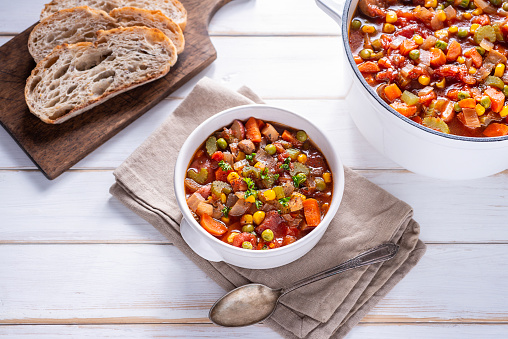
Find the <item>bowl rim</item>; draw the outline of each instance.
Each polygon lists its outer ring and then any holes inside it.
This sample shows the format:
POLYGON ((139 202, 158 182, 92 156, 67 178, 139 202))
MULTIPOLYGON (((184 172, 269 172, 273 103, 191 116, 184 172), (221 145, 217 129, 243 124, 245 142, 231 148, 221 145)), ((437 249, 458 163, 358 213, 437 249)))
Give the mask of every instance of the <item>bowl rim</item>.
MULTIPOLYGON (((447 134, 440 132, 434 130, 417 123, 397 112, 383 100, 379 96, 367 82, 359 70, 355 63, 349 43, 349 22, 348 15, 350 11, 353 0, 345 0, 342 16, 341 29, 343 46, 350 66, 355 74, 357 78, 370 95, 372 97, 391 114, 406 123, 424 132, 426 132, 439 137, 462 142, 489 143, 493 142, 506 141, 508 140, 508 135, 499 137, 470 137, 451 134, 447 134)), ((354 7, 352 15, 356 9, 354 7)))
MULTIPOLYGON (((316 230, 327 227, 335 216, 342 201, 345 185, 344 165, 339 155, 326 135, 314 124, 303 116, 282 108, 270 105, 262 104, 248 104, 227 109, 213 115, 198 125, 186 139, 179 152, 175 165, 174 176, 173 180, 176 199, 184 218, 186 218, 189 224, 198 230, 205 238, 221 247, 227 252, 232 252, 244 256, 253 256, 257 257, 272 256, 275 254, 283 252, 293 252, 311 241, 321 233, 316 230), (329 210, 319 225, 311 232, 304 237, 288 245, 277 248, 264 251, 258 250, 254 251, 236 247, 225 243, 207 232, 192 216, 185 200, 185 190, 183 182, 177 179, 177 175, 185 173, 189 163, 184 161, 185 153, 183 148, 190 148, 189 144, 191 139, 195 138, 199 134, 208 136, 216 130, 207 132, 201 131, 210 121, 222 118, 225 115, 233 114, 237 111, 245 110, 247 109, 269 109, 283 112, 287 114, 295 116, 301 119, 321 134, 325 142, 335 157, 337 168, 332 173, 334 180, 334 189, 332 199, 329 210), (178 168, 182 168, 181 173, 178 168)), ((235 119, 233 116, 231 120, 221 124, 225 127, 235 119)), ((197 149, 193 149, 189 162, 196 150, 197 149)), ((322 153, 321 146, 316 144, 322 153)), ((255 112, 252 112, 251 116, 256 116, 255 112)), ((276 122, 276 119, 270 120, 276 122)))

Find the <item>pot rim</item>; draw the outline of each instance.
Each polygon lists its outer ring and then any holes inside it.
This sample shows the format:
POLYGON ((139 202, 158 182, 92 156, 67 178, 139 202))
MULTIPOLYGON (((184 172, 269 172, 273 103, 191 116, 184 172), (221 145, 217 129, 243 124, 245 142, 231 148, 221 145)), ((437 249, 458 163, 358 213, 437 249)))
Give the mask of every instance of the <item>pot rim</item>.
POLYGON ((353 0, 346 0, 343 9, 341 26, 342 34, 342 41, 344 46, 344 50, 351 68, 362 85, 373 98, 390 113, 397 118, 422 131, 429 133, 438 137, 445 138, 450 140, 480 143, 487 143, 503 141, 508 141, 508 136, 494 137, 469 137, 442 133, 429 128, 417 123, 410 119, 400 114, 391 107, 383 100, 379 96, 374 90, 366 81, 356 65, 349 44, 349 33, 348 29, 349 25, 348 14, 353 0))

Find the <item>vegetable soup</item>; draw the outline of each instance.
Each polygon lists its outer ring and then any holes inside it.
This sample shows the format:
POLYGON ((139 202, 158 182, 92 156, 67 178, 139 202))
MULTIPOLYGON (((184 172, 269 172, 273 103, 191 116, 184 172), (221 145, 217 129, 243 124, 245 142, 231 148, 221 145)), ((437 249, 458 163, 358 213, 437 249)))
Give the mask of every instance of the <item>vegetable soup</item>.
POLYGON ((224 242, 248 250, 264 250, 276 248, 293 243, 313 230, 321 221, 328 210, 332 199, 333 181, 331 172, 324 156, 309 138, 305 131, 299 131, 275 123, 262 121, 252 117, 246 121, 235 120, 231 125, 213 133, 196 152, 190 162, 185 180, 187 204, 196 219, 207 232, 224 242))

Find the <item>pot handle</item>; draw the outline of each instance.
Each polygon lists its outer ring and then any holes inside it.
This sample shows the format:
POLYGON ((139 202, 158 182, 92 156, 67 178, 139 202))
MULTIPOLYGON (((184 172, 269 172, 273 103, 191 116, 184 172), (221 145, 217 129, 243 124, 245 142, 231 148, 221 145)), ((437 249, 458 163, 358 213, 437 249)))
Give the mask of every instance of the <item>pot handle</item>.
POLYGON ((321 9, 334 20, 339 24, 339 27, 342 23, 342 14, 344 6, 344 1, 342 0, 316 0, 317 5, 321 9))
POLYGON ((223 261, 223 257, 209 245, 202 237, 189 223, 184 217, 180 224, 180 232, 182 236, 185 241, 193 251, 201 257, 207 260, 215 262, 223 261))

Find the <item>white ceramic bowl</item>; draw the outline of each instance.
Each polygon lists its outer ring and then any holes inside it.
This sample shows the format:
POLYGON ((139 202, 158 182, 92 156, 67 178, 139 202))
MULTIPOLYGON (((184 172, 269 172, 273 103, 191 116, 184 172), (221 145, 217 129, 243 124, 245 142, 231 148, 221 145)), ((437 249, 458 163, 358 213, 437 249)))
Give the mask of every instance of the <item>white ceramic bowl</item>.
POLYGON ((353 85, 346 98, 346 106, 349 110, 351 116, 363 136, 380 152, 400 165, 416 173, 437 178, 458 180, 480 178, 500 172, 508 168, 508 136, 491 138, 473 138, 439 133, 412 121, 398 113, 377 95, 372 87, 368 85, 355 63, 348 43, 348 28, 359 0, 316 0, 317 4, 329 15, 341 25, 342 35, 342 42, 346 56, 345 61, 347 76, 353 78, 353 85))
POLYGON ((174 187, 178 204, 183 215, 180 231, 187 244, 199 255, 208 260, 217 262, 221 261, 241 267, 255 269, 263 269, 281 266, 289 263, 299 258, 312 249, 321 238, 336 213, 341 201, 344 189, 344 174, 343 165, 338 155, 325 135, 309 121, 298 115, 283 109, 265 105, 247 105, 226 110, 211 117, 196 128, 190 135, 180 150, 175 167, 174 187), (322 221, 314 230, 304 237, 289 245, 279 248, 262 251, 249 250, 238 248, 223 242, 208 233, 192 216, 186 203, 184 181, 187 169, 192 157, 196 151, 209 135, 224 126, 230 126, 234 119, 245 120, 252 116, 262 120, 275 122, 298 129, 305 130, 324 155, 332 172, 334 185, 332 199, 329 210, 322 221))

